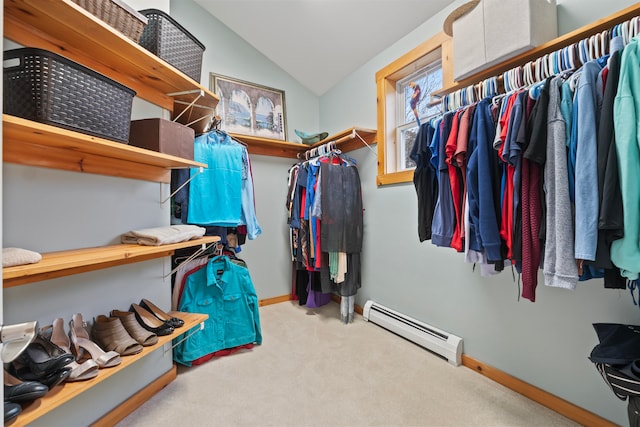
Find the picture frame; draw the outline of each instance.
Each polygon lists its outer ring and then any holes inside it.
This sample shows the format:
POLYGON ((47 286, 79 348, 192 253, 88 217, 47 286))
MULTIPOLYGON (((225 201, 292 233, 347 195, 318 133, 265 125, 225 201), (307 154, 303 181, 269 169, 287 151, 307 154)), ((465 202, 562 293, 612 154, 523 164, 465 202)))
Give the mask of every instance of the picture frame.
POLYGON ((210 73, 210 88, 220 99, 216 111, 221 120, 220 129, 226 132, 286 141, 287 135, 285 100, 285 91, 234 78, 213 73, 210 73))

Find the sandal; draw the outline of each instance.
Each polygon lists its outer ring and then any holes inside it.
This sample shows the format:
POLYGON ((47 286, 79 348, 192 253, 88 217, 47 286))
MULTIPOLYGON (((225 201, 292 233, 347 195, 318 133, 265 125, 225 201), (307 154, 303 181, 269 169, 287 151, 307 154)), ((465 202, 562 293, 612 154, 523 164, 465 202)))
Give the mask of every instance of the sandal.
POLYGON ((143 308, 150 312, 156 317, 160 320, 168 323, 175 328, 183 327, 184 321, 176 317, 171 316, 146 299, 141 299, 139 305, 143 308))
MULTIPOLYGON (((72 369, 69 376, 66 380, 67 382, 82 381, 94 378, 98 375, 99 368, 97 362, 92 359, 88 359, 80 364, 75 360, 66 366, 72 369)), ((41 333, 46 336, 48 336, 51 341, 67 352, 71 354, 71 346, 69 338, 64 329, 64 322, 62 318, 55 318, 52 325, 48 325, 41 329, 41 333)))
POLYGON ((156 334, 145 329, 139 324, 135 317, 134 313, 125 311, 116 310, 112 310, 110 314, 113 317, 119 318, 125 328, 131 337, 143 346, 150 346, 155 344, 158 342, 158 338, 156 334))
POLYGON ((139 343, 130 336, 118 317, 109 317, 102 315, 98 315, 95 319, 92 330, 92 335, 94 340, 99 346, 108 351, 111 350, 116 352, 123 356, 133 355, 141 352, 143 348, 139 343))
POLYGON ((69 324, 70 328, 69 337, 78 362, 81 363, 88 359, 92 359, 98 364, 99 368, 107 368, 116 366, 121 363, 120 355, 114 351, 110 351, 106 352, 94 342, 90 340, 89 335, 84 327, 83 319, 81 313, 73 314, 72 319, 69 324))

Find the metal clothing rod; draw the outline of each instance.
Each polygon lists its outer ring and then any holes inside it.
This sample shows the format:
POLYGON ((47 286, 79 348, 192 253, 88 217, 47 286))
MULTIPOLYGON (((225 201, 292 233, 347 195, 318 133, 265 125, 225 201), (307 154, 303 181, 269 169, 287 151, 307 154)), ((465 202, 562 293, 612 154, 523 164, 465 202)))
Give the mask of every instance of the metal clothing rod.
POLYGON ((203 167, 199 167, 199 168, 198 172, 197 172, 191 176, 173 192, 165 199, 161 201, 161 205, 162 205, 172 198, 178 192, 192 180, 198 175, 201 173, 203 173, 204 169, 203 167))
POLYGON ((189 262, 196 258, 200 255, 202 254, 213 245, 217 243, 218 242, 213 242, 208 245, 206 244, 202 244, 200 248, 188 257, 176 267, 169 272, 168 274, 163 276, 163 278, 166 278, 172 275, 184 265, 184 264, 189 262))
POLYGON ((196 328, 192 328, 193 331, 189 333, 184 336, 178 341, 172 344, 172 346, 168 349, 164 349, 163 352, 163 356, 167 353, 173 350, 176 346, 180 344, 190 337, 194 335, 196 333, 202 330, 204 330, 204 322, 199 323, 199 328, 195 329, 196 328))

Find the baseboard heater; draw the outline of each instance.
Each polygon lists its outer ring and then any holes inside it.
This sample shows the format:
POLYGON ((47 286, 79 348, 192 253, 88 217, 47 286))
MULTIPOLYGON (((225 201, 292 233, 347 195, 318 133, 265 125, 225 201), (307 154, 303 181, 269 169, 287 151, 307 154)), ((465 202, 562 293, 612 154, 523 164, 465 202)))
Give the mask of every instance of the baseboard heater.
POLYGON ((388 308, 370 300, 365 303, 363 311, 363 318, 367 321, 372 322, 425 348, 448 360, 451 365, 458 366, 461 364, 461 359, 463 344, 462 338, 453 335, 388 308))

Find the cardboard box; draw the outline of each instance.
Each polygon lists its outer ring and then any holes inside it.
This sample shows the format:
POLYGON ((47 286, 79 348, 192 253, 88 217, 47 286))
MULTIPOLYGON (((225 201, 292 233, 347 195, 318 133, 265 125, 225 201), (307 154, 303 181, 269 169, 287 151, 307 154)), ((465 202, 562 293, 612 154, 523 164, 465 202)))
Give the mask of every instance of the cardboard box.
POLYGON ((460 80, 488 67, 531 49, 557 37, 557 9, 555 0, 482 0, 474 9, 453 22, 454 74, 454 80, 460 80))
POLYGON ((191 160, 194 158, 194 145, 195 133, 193 129, 179 123, 157 118, 146 119, 131 121, 129 143, 134 146, 191 160))

